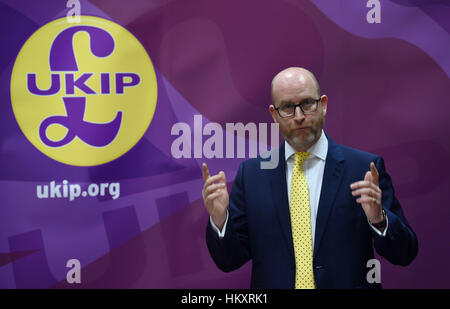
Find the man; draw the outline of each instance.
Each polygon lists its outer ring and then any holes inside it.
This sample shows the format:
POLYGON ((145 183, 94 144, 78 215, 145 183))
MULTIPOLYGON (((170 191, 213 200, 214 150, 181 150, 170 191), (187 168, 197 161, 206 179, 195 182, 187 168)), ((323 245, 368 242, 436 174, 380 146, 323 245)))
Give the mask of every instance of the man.
POLYGON ((322 131, 327 108, 328 99, 326 95, 321 95, 318 82, 312 73, 302 68, 288 68, 275 76, 272 82, 272 104, 268 107, 273 120, 279 124, 280 131, 285 140, 279 151, 280 160, 276 169, 260 169, 261 158, 250 159, 240 164, 230 195, 227 191, 225 173, 210 176, 207 166, 203 164, 204 187, 202 192, 205 205, 210 215, 210 221, 207 226, 206 239, 209 251, 216 265, 225 272, 235 270, 252 258, 251 288, 381 288, 381 284, 367 280, 367 262, 374 258, 373 245, 379 254, 395 265, 408 265, 416 257, 418 249, 417 237, 406 221, 381 157, 337 144, 322 131))

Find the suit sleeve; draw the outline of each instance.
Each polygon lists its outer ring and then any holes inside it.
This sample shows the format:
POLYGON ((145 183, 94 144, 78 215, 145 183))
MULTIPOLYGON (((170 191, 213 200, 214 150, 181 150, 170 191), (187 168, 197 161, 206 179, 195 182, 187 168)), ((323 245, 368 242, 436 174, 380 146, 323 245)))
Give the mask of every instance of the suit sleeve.
POLYGON ((210 222, 208 222, 206 232, 206 239, 208 250, 216 265, 224 272, 230 272, 240 267, 249 260, 251 256, 249 246, 246 210, 244 180, 244 164, 242 163, 239 167, 230 195, 230 202, 228 210, 229 216, 226 226, 225 234, 223 238, 219 238, 218 234, 213 229, 210 222))
POLYGON ((405 266, 411 263, 413 259, 417 256, 418 248, 418 242, 417 237, 405 218, 399 202, 395 196, 391 178, 386 172, 383 158, 380 157, 375 163, 380 176, 379 181, 379 185, 382 192, 382 206, 386 213, 389 224, 385 237, 378 235, 375 231, 371 230, 373 235, 375 250, 381 255, 393 264, 405 266))

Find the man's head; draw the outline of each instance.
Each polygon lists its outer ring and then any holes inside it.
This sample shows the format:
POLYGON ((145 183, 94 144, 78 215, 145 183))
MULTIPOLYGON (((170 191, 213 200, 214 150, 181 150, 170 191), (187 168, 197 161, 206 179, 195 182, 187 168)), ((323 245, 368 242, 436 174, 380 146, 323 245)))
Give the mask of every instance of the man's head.
POLYGON ((318 82, 311 72, 302 68, 293 67, 284 70, 277 74, 272 81, 271 89, 272 105, 270 105, 269 110, 275 122, 279 123, 280 132, 288 143, 297 151, 305 151, 314 144, 315 144, 320 137, 324 122, 324 118, 326 114, 328 98, 325 94, 321 96, 318 82), (290 117, 281 117, 286 115, 280 108, 287 110, 292 106, 301 103, 306 111, 305 115, 299 107, 294 108, 294 114, 290 117), (316 110, 312 113, 311 111, 317 106, 316 110))

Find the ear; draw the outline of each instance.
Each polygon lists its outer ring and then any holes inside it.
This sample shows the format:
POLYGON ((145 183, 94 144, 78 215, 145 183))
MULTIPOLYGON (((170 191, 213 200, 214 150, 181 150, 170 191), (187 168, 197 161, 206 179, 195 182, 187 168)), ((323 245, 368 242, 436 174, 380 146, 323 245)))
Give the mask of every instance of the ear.
POLYGON ((270 105, 269 107, 269 111, 275 123, 278 123, 277 116, 276 114, 278 113, 276 111, 274 105, 270 105))
POLYGON ((326 95, 322 95, 321 100, 322 108, 323 112, 323 116, 325 116, 327 111, 327 109, 328 97, 326 95))

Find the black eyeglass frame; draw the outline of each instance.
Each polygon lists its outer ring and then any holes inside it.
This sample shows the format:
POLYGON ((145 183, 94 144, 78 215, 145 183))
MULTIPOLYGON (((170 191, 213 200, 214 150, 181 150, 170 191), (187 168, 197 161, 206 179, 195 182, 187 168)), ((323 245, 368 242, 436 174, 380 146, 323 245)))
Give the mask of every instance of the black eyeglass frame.
POLYGON ((305 112, 302 107, 302 103, 303 105, 305 101, 300 102, 299 104, 295 104, 293 107, 293 112, 291 115, 287 116, 283 116, 281 115, 279 109, 282 107, 274 107, 278 114, 281 118, 293 118, 295 115, 296 108, 299 107, 303 114, 306 115, 315 113, 317 111, 318 103, 321 101, 322 97, 322 96, 318 99, 313 99, 316 105, 314 111, 309 112, 305 112))

